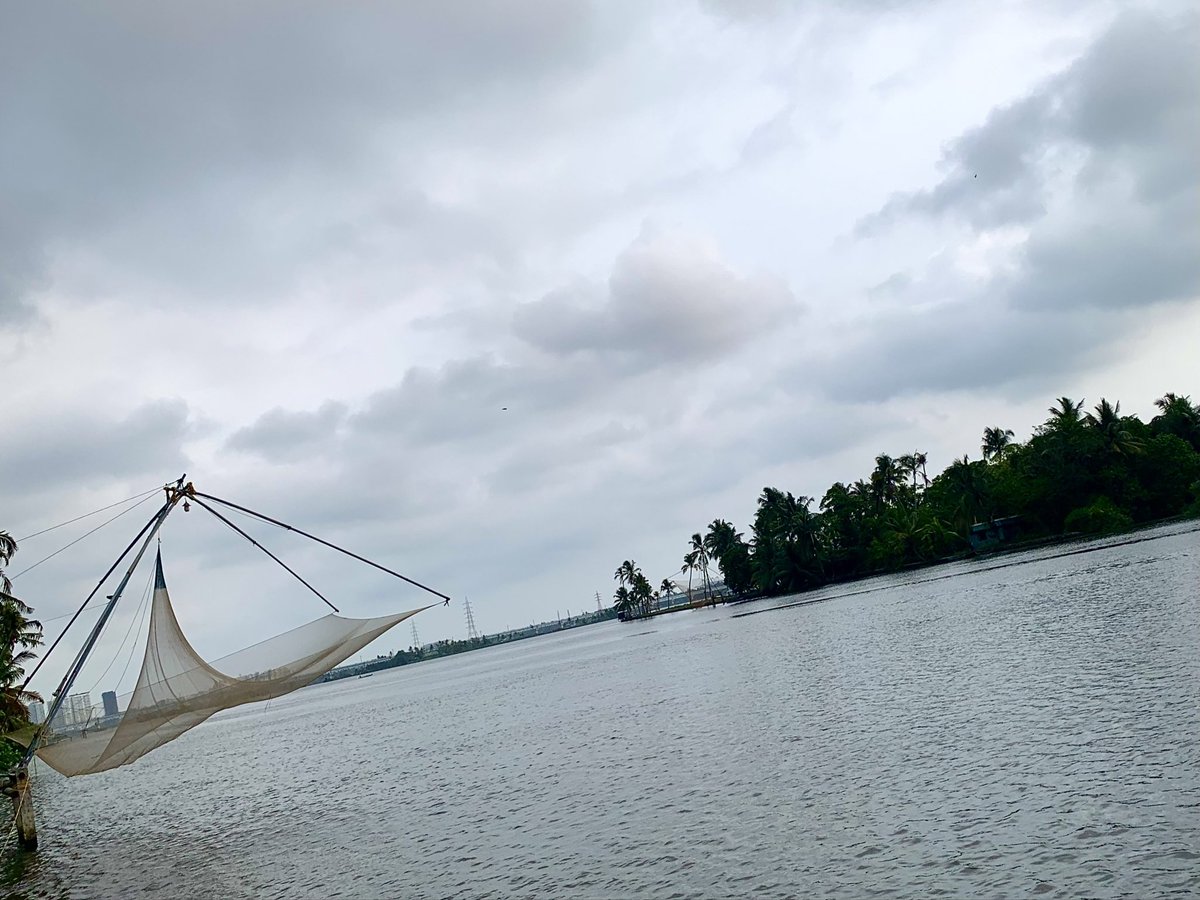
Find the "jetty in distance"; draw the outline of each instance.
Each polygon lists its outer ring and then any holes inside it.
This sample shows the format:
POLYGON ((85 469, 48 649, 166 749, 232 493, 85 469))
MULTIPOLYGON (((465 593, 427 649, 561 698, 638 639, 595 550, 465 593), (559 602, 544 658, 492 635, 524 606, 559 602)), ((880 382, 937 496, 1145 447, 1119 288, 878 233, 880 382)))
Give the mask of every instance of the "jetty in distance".
POLYGON ((326 673, 318 682, 325 682, 372 673, 386 669, 526 639, 618 618, 616 612, 611 606, 603 606, 596 611, 576 614, 491 634, 473 634, 473 622, 465 640, 448 639, 409 647, 370 659, 345 664, 326 673))

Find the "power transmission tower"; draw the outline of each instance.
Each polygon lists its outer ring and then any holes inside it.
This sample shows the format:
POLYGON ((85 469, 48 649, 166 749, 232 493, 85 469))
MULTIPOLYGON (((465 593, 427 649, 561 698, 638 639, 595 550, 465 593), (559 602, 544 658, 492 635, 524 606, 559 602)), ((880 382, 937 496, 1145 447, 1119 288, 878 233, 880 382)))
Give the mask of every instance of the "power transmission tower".
POLYGON ((603 613, 603 607, 602 603, 601 596, 597 590, 595 596, 597 607, 597 613, 603 613))
POLYGON ((479 636, 476 627, 471 606, 468 598, 464 597, 464 601, 467 629, 468 640, 478 640, 479 636))
POLYGON ((414 649, 419 651, 421 647, 415 623, 412 623, 412 645, 414 649))

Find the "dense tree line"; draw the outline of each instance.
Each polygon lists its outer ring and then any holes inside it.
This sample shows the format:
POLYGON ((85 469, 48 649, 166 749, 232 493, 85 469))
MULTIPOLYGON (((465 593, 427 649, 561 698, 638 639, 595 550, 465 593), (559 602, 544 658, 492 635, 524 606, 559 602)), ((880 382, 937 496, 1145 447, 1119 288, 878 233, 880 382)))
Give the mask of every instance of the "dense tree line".
MULTIPOLYGON (((930 480, 925 452, 877 456, 871 474, 850 484, 834 483, 819 500, 766 486, 761 493, 748 538, 727 521, 719 518, 690 539, 682 570, 690 575, 702 573, 704 596, 708 595, 709 561, 715 563, 726 586, 736 595, 792 593, 830 582, 936 561, 969 552, 971 526, 1005 517, 1019 516, 1024 537, 1035 538, 1074 533, 1096 534, 1123 530, 1136 524, 1182 514, 1200 515, 1200 407, 1184 396, 1169 393, 1155 402, 1158 412, 1149 423, 1120 412, 1120 404, 1103 399, 1089 412, 1069 397, 1060 397, 1026 443, 1015 442, 1013 430, 995 426, 984 429, 978 461, 964 455, 930 480)), ((656 595, 634 561, 625 561, 617 571, 616 610, 627 613, 647 610, 656 595)))

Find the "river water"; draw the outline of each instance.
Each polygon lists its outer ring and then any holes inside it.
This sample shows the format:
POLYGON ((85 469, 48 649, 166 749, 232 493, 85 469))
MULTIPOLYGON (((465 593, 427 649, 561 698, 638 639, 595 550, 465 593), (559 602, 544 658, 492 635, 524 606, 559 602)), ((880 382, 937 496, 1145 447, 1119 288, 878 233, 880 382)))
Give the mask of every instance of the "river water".
POLYGON ((610 623, 308 689, 282 700, 226 713, 128 768, 67 781, 43 769, 36 789, 43 850, 8 867, 6 888, 18 896, 66 898, 478 898, 973 897, 1200 897, 1200 536, 1193 523, 1141 534, 1134 543, 1062 547, 829 588, 821 593, 672 615, 642 623, 610 623), (780 608, 813 597, 828 602, 780 608))

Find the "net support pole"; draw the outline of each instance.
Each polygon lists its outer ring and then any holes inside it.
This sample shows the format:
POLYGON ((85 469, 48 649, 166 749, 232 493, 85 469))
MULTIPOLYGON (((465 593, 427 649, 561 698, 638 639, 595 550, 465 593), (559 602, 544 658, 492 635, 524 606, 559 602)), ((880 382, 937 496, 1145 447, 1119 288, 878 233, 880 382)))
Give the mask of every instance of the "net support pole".
POLYGON ((67 672, 54 693, 44 721, 34 734, 19 766, 18 775, 26 769, 35 752, 42 737, 63 705, 74 683, 101 634, 136 568, 170 512, 180 500, 184 498, 190 488, 183 488, 183 476, 177 484, 166 488, 167 499, 159 511, 140 548, 115 590, 108 598, 108 602, 67 672))
POLYGON ((14 821, 13 826, 16 832, 18 847, 23 850, 33 851, 37 849, 38 841, 28 771, 22 766, 16 773, 7 779, 4 791, 12 800, 14 821))

